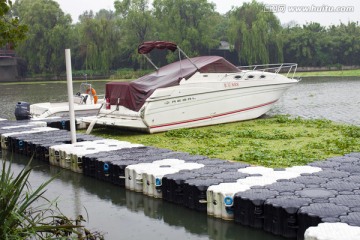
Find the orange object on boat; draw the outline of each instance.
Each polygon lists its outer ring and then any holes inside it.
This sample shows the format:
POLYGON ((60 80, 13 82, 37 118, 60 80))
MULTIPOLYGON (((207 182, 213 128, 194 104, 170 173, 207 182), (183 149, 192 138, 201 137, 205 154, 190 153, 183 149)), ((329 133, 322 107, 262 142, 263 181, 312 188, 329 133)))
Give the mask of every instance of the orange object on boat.
POLYGON ((97 97, 96 92, 94 88, 90 88, 90 86, 86 91, 87 94, 89 94, 91 89, 91 94, 93 96, 94 100, 94 104, 96 104, 98 100, 98 95, 97 97))

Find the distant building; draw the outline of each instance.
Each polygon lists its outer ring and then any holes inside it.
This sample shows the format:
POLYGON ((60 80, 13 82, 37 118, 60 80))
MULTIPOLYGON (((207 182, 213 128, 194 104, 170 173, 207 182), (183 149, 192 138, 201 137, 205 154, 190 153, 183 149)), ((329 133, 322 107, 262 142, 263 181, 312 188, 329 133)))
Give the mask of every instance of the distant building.
POLYGON ((0 82, 10 82, 19 81, 23 78, 25 65, 24 61, 21 59, 16 57, 16 54, 14 50, 12 50, 9 46, 5 46, 7 47, 0 49, 0 82))
POLYGON ((231 51, 230 44, 230 43, 226 41, 220 41, 218 48, 212 49, 210 51, 210 55, 214 55, 223 57, 230 62, 235 65, 239 65, 238 55, 236 51, 231 51))

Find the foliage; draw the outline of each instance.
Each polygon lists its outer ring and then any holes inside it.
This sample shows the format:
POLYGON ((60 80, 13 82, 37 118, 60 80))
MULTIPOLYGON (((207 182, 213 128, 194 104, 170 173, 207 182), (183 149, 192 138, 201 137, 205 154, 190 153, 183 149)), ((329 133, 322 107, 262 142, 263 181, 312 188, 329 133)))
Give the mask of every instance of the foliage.
POLYGON ((71 18, 69 14, 65 15, 57 2, 50 0, 22 0, 15 3, 14 10, 24 24, 30 26, 26 41, 20 44, 17 50, 18 55, 23 57, 27 60, 28 68, 32 73, 43 73, 50 72, 58 75, 65 70, 64 49, 69 48, 71 24, 71 18))
POLYGON ((358 57, 360 53, 360 26, 354 22, 350 22, 346 25, 342 23, 337 26, 332 25, 328 28, 323 27, 318 23, 310 23, 302 26, 296 25, 292 27, 288 27, 284 29, 284 36, 285 40, 284 49, 284 59, 288 62, 296 62, 303 66, 323 66, 340 64, 345 65, 360 65, 360 60, 358 57))
POLYGON ((114 68, 114 63, 119 54, 119 41, 121 38, 120 28, 117 24, 118 18, 114 12, 102 9, 95 16, 92 11, 86 12, 79 17, 80 22, 76 25, 74 31, 78 34, 75 34, 76 38, 76 45, 75 50, 76 62, 83 63, 76 66, 86 70, 91 70, 99 72, 103 74, 109 74, 110 70, 114 68))
POLYGON ((141 69, 145 62, 141 55, 137 55, 137 46, 143 42, 147 40, 152 40, 152 32, 154 19, 153 19, 151 11, 149 8, 149 0, 116 0, 114 4, 117 13, 120 17, 119 23, 121 27, 124 38, 124 43, 125 47, 121 48, 130 58, 134 63, 134 68, 137 69, 139 64, 141 69))
POLYGON ((26 25, 20 23, 19 18, 15 16, 11 16, 11 12, 12 2, 11 0, 0 0, 0 47, 2 47, 6 45, 10 45, 11 48, 14 48, 20 42, 25 39, 28 28, 26 25))
POLYGON ((322 77, 356 77, 360 76, 360 69, 355 69, 357 70, 343 70, 325 71, 307 72, 297 72, 295 75, 295 76, 300 77, 313 77, 317 76, 322 77))
MULTIPOLYGON (((360 65, 360 27, 358 22, 341 23, 327 27, 312 22, 301 26, 293 22, 282 27, 274 14, 264 11, 265 6, 261 3, 253 0, 224 14, 219 14, 210 0, 153 0, 118 0, 114 2, 115 12, 102 9, 96 13, 86 11, 79 18, 77 23, 71 25, 71 18, 60 9, 59 4, 52 0, 17 0, 12 9, 10 0, 0 0, 0 28, 1 32, 0 45, 11 41, 2 35, 9 33, 15 42, 25 37, 25 25, 29 26, 28 38, 16 49, 17 55, 25 59, 32 74, 49 73, 58 75, 65 72, 64 48, 72 48, 74 70, 90 71, 109 76, 113 75, 114 70, 123 68, 146 69, 151 67, 141 55, 137 54, 137 46, 145 41, 154 40, 174 41, 190 56, 214 54, 230 55, 217 49, 221 41, 227 41, 232 51, 239 61, 233 60, 235 64, 259 64, 284 62, 295 62, 302 66, 325 66, 360 65), (11 31, 2 30, 8 26, 11 31)), ((178 58, 176 54, 159 53, 155 51, 150 55, 156 64, 161 65, 178 58)))
POLYGON ((92 239, 102 239, 100 234, 90 232, 80 225, 83 219, 80 215, 76 220, 72 220, 63 215, 56 206, 56 202, 52 202, 44 197, 45 189, 53 179, 47 181, 34 190, 32 190, 29 181, 29 177, 32 170, 29 164, 15 176, 11 167, 11 162, 7 164, 4 160, 2 166, 2 170, 0 174, 0 239, 49 239, 54 237, 59 238, 67 238, 76 237, 79 239, 92 236, 92 239))
POLYGON ((356 151, 360 151, 360 127, 354 126, 336 124, 330 121, 321 119, 315 120, 307 120, 300 118, 291 118, 285 115, 280 115, 275 117, 241 122, 218 125, 192 129, 180 129, 151 135, 147 134, 130 132, 117 129, 94 129, 92 133, 100 136, 124 140, 136 143, 170 149, 176 151, 182 151, 197 154, 205 155, 209 157, 240 161, 257 165, 276 167, 284 167, 296 165, 303 165, 315 160, 319 160, 356 151))
POLYGON ((209 49, 216 47, 219 43, 218 39, 213 39, 214 28, 216 24, 215 20, 218 16, 214 9, 214 4, 210 3, 206 0, 185 0, 181 1, 173 0, 154 0, 153 7, 154 5, 154 16, 157 21, 157 26, 154 38, 159 39, 176 42, 189 56, 196 56, 202 53, 208 52, 209 49))
POLYGON ((264 12, 265 5, 254 0, 249 3, 245 3, 240 7, 233 10, 230 14, 229 39, 234 45, 234 49, 238 52, 241 62, 249 65, 256 64, 266 64, 272 62, 282 62, 283 56, 282 49, 283 51, 283 44, 281 34, 281 27, 279 19, 271 12, 264 12))
POLYGON ((135 71, 131 69, 122 69, 115 71, 115 72, 111 77, 111 78, 116 79, 135 79, 143 76, 147 74, 152 72, 152 70, 139 70, 135 71))

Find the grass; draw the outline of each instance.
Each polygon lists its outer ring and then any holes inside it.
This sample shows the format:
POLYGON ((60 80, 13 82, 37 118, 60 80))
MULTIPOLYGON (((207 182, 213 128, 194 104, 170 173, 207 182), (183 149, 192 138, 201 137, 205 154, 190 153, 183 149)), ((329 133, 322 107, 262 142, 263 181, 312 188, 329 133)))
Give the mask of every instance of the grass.
POLYGON ((16 175, 12 172, 11 163, 4 160, 2 162, 2 169, 0 173, 0 239, 86 239, 103 239, 102 235, 97 233, 92 233, 79 224, 84 220, 80 215, 76 220, 72 220, 63 215, 56 205, 56 201, 51 201, 45 198, 44 195, 46 188, 53 178, 40 185, 39 187, 33 190, 30 185, 29 178, 32 168, 30 168, 31 161, 16 175))
POLYGON ((328 71, 324 71, 306 72, 298 72, 294 75, 297 77, 360 77, 360 69, 357 69, 353 70, 342 70, 328 71))
POLYGON ((360 127, 354 126, 337 124, 327 120, 308 120, 280 115, 272 118, 262 119, 191 129, 180 129, 156 134, 136 133, 117 129, 107 128, 100 128, 94 129, 92 133, 105 138, 109 138, 163 148, 195 154, 204 155, 213 158, 218 158, 249 163, 255 165, 259 165, 273 167, 284 167, 298 165, 304 165, 310 162, 344 154, 356 151, 360 151, 360 127))

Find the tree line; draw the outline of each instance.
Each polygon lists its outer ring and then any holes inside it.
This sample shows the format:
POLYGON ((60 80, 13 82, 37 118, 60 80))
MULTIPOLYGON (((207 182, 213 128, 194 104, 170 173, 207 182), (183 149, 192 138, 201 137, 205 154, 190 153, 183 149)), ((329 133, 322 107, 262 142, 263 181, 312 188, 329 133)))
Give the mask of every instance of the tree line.
MULTIPOLYGON (((144 41, 157 40, 163 40, 175 42, 190 56, 205 55, 211 54, 211 50, 219 47, 220 41, 229 42, 230 50, 235 56, 234 63, 239 65, 287 62, 294 62, 306 66, 360 65, 360 27, 358 22, 341 23, 327 27, 312 22, 304 25, 293 24, 281 25, 280 21, 273 13, 264 11, 265 5, 254 0, 239 7, 234 8, 225 14, 216 13, 214 4, 204 0, 153 0, 151 6, 149 0, 114 0, 115 11, 101 10, 99 12, 85 11, 74 25, 70 15, 63 12, 58 3, 52 0, 16 0, 5 14, 8 19, 15 19, 20 26, 28 26, 19 31, 25 35, 24 41, 17 41, 24 36, 20 35, 15 41, 17 55, 26 60, 28 71, 33 74, 44 73, 60 74, 65 71, 64 48, 70 48, 72 52, 74 70, 79 70, 107 74, 113 70, 124 68, 141 69, 149 67, 137 53, 137 46, 144 41)), ((176 56, 164 53, 155 53, 155 62, 175 60, 176 56)), ((0 46, 12 39, 0 39, 0 46)), ((6 4, 11 0, 0 0, 6 4)))

